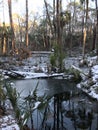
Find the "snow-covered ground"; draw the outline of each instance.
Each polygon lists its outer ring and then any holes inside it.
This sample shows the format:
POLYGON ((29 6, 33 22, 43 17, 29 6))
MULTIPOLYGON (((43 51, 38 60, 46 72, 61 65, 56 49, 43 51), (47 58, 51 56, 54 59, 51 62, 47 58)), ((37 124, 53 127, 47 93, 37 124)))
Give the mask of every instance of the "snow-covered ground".
MULTIPOLYGON (((81 89, 91 97, 97 100, 98 102, 98 72, 97 57, 96 56, 92 57, 88 57, 87 61, 88 63, 87 67, 86 67, 88 71, 88 76, 90 72, 90 77, 86 77, 85 75, 85 79, 83 75, 83 79, 82 77, 83 80, 78 84, 77 83, 77 87, 81 89)), ((82 68, 83 73, 87 73, 85 70, 85 69, 82 68)))
POLYGON ((20 130, 20 129, 14 118, 13 119, 12 115, 7 115, 9 116, 4 116, 1 118, 0 116, 0 130, 20 130))
POLYGON ((98 58, 97 56, 93 56, 93 57, 88 56, 86 59, 86 65, 83 65, 81 68, 79 65, 82 60, 82 57, 74 57, 66 58, 65 61, 65 68, 68 69, 74 66, 75 69, 80 71, 80 72, 82 71, 83 73, 80 73, 82 77, 82 81, 78 84, 77 85, 78 89, 79 88, 86 93, 91 97, 97 100, 98 102, 98 60, 97 62, 98 58), (91 70, 91 77, 90 77, 85 76, 90 74, 89 73, 91 70))
MULTIPOLYGON (((77 83, 77 87, 84 91, 86 93, 90 96, 98 101, 98 66, 96 60, 97 62, 97 57, 88 57, 87 62, 88 62, 88 66, 80 68, 83 72, 81 75, 82 75, 82 80, 78 85, 77 83), (89 77, 89 78, 83 75, 83 73, 89 73, 89 71, 91 68, 91 77, 89 77)), ((14 70, 14 72, 18 73, 22 75, 26 75, 25 76, 24 80, 25 79, 38 78, 43 77, 43 78, 47 77, 51 77, 60 76, 64 74, 62 73, 51 73, 47 73, 47 65, 49 65, 48 58, 46 57, 45 59, 41 57, 40 59, 35 60, 32 62, 31 63, 32 59, 33 58, 29 59, 27 60, 29 61, 23 61, 27 64, 21 68, 23 69, 14 70), (41 72, 38 72, 39 70, 41 72), (35 72, 36 70, 37 72, 35 72), (35 65, 36 64, 38 65, 35 65)), ((1 126, 0 130, 2 127, 2 130, 12 130, 14 129, 19 130, 19 128, 14 118, 13 120, 12 118, 9 114, 9 116, 6 116, 2 118, 0 118, 0 124, 1 122, 0 128, 1 126), (10 119, 10 124, 9 122, 10 119)), ((79 60, 82 59, 78 57, 77 59, 76 57, 74 58, 75 57, 71 58, 65 59, 65 68, 69 68, 73 65, 77 67, 78 69, 79 67, 79 60)), ((2 70, 1 71, 2 73, 2 70)))
MULTIPOLYGON (((97 60, 98 60, 97 56, 92 57, 88 56, 86 59, 86 66, 81 67, 79 66, 79 62, 80 62, 82 58, 81 56, 79 57, 71 57, 65 58, 64 62, 66 70, 67 69, 68 69, 72 67, 72 66, 76 66, 75 67, 82 70, 84 72, 80 75, 82 76, 82 81, 76 86, 79 88, 80 88, 87 93, 92 97, 97 99, 98 101, 98 65, 97 60), (89 78, 82 74, 85 73, 87 75, 88 75, 90 68, 91 70, 91 75, 93 75, 89 78)), ((48 55, 36 57, 36 55, 34 55, 34 56, 27 59, 21 62, 25 63, 24 64, 24 65, 20 67, 19 65, 18 67, 16 66, 13 71, 13 72, 23 75, 24 75, 24 79, 42 78, 53 77, 61 76, 65 76, 66 77, 63 73, 52 72, 51 70, 47 70, 51 68, 50 65, 49 59, 49 55, 47 56, 48 55), (48 72, 49 71, 51 72, 48 72)))
POLYGON ((17 78, 22 79, 26 79, 24 80, 29 79, 42 78, 48 78, 52 77, 50 78, 55 77, 63 76, 65 74, 61 73, 45 73, 44 71, 42 72, 38 72, 24 71, 5 71, 3 72, 5 76, 5 78, 9 78, 11 76, 13 76, 13 78, 19 79, 17 78), (20 75, 20 77, 17 76, 20 75), (10 76, 8 76, 8 75, 9 75, 10 76))
MULTIPOLYGON (((88 56, 85 60, 86 60, 86 65, 85 65, 81 67, 79 66, 80 62, 81 60, 82 62, 82 57, 73 57, 65 58, 64 62, 65 66, 66 69, 71 68, 73 66, 74 66, 78 69, 82 70, 83 73, 81 73, 82 79, 82 81, 76 86, 79 88, 80 88, 90 96, 93 98, 97 99, 98 101, 98 69, 97 60, 98 60, 97 56, 92 57, 88 56), (91 70, 91 77, 90 77, 85 76, 90 74, 89 73, 91 70)), ((57 72, 55 73, 51 71, 50 72, 52 73, 48 73, 49 65, 50 65, 49 61, 49 57, 40 57, 38 58, 37 56, 37 60, 33 60, 36 59, 36 56, 34 59, 30 58, 26 60, 28 61, 24 61, 25 65, 22 69, 18 71, 13 71, 16 72, 17 72, 22 75, 25 75, 25 78, 23 79, 28 79, 39 78, 43 77, 41 78, 51 77, 64 76, 64 74, 62 73, 57 73, 57 72)))

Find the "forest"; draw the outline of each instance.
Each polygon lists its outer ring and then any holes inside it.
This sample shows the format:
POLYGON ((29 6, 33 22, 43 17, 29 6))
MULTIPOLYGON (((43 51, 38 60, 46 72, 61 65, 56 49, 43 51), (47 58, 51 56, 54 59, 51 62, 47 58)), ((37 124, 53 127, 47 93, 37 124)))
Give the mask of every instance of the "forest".
MULTIPOLYGON (((43 14, 42 16, 38 15, 34 14, 36 15, 30 17, 30 14, 28 14, 29 7, 28 6, 28 2, 30 1, 26 1, 25 10, 25 16, 22 16, 18 14, 13 14, 12 9, 12 5, 10 1, 8 1, 9 16, 10 24, 6 26, 5 20, 2 24, 1 22, 0 37, 0 50, 1 55, 10 54, 10 51, 15 51, 15 53, 19 53, 20 49, 25 49, 29 51, 40 50, 50 50, 56 46, 57 44, 61 50, 66 52, 68 49, 70 52, 76 47, 81 48, 82 50, 81 54, 85 55, 85 52, 89 52, 94 50, 96 49, 97 51, 97 31, 98 15, 97 2, 96 0, 92 0, 93 2, 93 6, 89 6, 91 1, 91 0, 80 0, 78 3, 76 0, 68 2, 67 4, 63 6, 62 4, 62 0, 61 1, 57 1, 53 0, 52 5, 46 1, 44 1, 43 14)), ((2 1, 1 4, 3 4, 2 1)))
MULTIPOLYGON (((47 0, 43 0, 44 5, 43 6, 42 15, 40 12, 34 13, 33 11, 29 12, 29 0, 24 0, 25 5, 24 10, 24 14, 18 13, 13 13, 13 0, 7 0, 5 5, 4 0, 0 0, 0 10, 2 10, 2 14, 3 18, 0 22, 0 128, 4 130, 8 130, 12 129, 19 130, 71 130, 78 130, 82 129, 87 130, 97 130, 98 128, 98 63, 98 0, 65 0, 47 0), (9 23, 6 23, 5 20, 6 15, 4 11, 7 7, 9 18, 9 23), (42 84, 46 88, 42 88, 44 94, 40 95, 42 84), (70 118, 71 124, 67 126, 68 118, 70 118), (65 102, 69 104, 67 109, 66 105, 64 109, 65 102), (33 85, 32 89, 28 90, 32 83, 33 85), (26 90, 22 87, 26 85, 27 83, 26 90), (60 88, 56 89, 59 83, 60 88), (25 94, 22 98, 22 91, 25 94), (45 91, 50 90, 50 93, 45 91), (84 94, 85 99, 82 98, 84 94), (23 91, 28 91, 28 95, 26 92, 23 91), (89 105, 87 107, 87 101, 89 105), (92 105, 90 106, 89 101, 92 105), (51 86, 53 87, 51 90, 51 86), (66 87, 65 89, 64 84, 66 87), (33 113, 35 116, 34 118, 33 113)), ((17 3, 19 0, 14 1, 17 3)))

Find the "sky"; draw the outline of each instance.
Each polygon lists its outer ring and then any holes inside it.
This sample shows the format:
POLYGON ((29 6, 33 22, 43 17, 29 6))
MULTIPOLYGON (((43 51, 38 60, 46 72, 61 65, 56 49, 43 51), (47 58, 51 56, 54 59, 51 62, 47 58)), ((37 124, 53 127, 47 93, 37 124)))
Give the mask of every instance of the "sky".
MULTIPOLYGON (((39 14, 42 13, 44 2, 44 0, 28 0, 29 12, 33 11, 36 15, 37 11, 39 14)), ((12 9, 13 13, 19 13, 21 15, 25 14, 25 0, 17 0, 17 3, 16 0, 12 0, 12 9)), ((1 5, 0 8, 0 21, 2 24, 3 21, 8 22, 9 20, 8 9, 7 4, 7 0, 3 0, 4 2, 4 9, 1 5)))
MULTIPOLYGON (((41 11, 42 7, 43 9, 44 0, 28 0, 29 11, 34 10, 32 11, 37 12, 41 11)), ((21 10, 21 14, 23 12, 25 12, 25 0, 18 0, 18 2, 15 2, 15 0, 13 2, 13 12, 20 12, 21 10)))
MULTIPOLYGON (((44 0, 28 0, 29 12, 29 14, 32 10, 34 14, 37 14, 37 12, 40 16, 43 12, 44 2, 44 0)), ((12 0, 12 12, 15 13, 19 13, 19 15, 24 15, 25 13, 25 0, 12 0)), ((9 21, 9 17, 8 13, 7 0, 3 0, 4 4, 4 9, 3 7, 0 3, 0 22, 1 24, 4 20, 7 24, 9 21)), ((66 3, 70 2, 70 0, 63 0, 63 5, 66 6, 66 3)), ((54 0, 47 0, 47 2, 51 2, 54 0)), ((76 0, 78 1, 80 0, 76 0)))
MULTIPOLYGON (((28 0, 29 12, 30 13, 32 11, 34 11, 32 12, 36 14, 39 13, 37 14, 42 15, 43 11, 44 4, 44 0, 28 0)), ((18 13, 22 15, 23 14, 25 14, 25 0, 12 0, 12 12, 14 13, 18 13)), ((3 0, 4 2, 4 7, 3 9, 0 5, 0 22, 4 22, 2 21, 8 22, 9 20, 8 9, 7 4, 7 0, 3 0)), ((64 5, 67 5, 65 3, 71 0, 63 0, 64 5)), ((47 0, 47 2, 52 3, 53 0, 47 0)))

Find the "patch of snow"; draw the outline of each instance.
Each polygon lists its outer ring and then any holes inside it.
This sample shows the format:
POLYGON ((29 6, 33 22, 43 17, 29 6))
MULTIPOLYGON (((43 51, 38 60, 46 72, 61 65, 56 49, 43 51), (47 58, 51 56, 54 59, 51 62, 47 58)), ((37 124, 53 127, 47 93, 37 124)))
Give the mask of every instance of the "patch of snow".
MULTIPOLYGON (((79 88, 89 95, 90 96, 98 101, 98 94, 95 89, 98 89, 98 64, 97 66, 96 64, 92 66, 91 69, 92 77, 90 78, 85 78, 84 82, 83 80, 76 86, 79 88), (88 84, 90 83, 90 80, 92 83, 93 84, 88 84), (92 82, 91 80, 92 79, 92 82)), ((96 55, 95 57, 91 57, 91 59, 89 56, 89 60, 96 60, 97 59, 96 55)))
POLYGON ((33 110, 35 110, 39 105, 40 104, 42 103, 38 101, 39 102, 36 102, 34 107, 33 110))
POLYGON ((96 65, 92 67, 92 71, 93 75, 98 74, 98 65, 96 65))
POLYGON ((98 94, 96 94, 94 90, 90 90, 92 91, 89 93, 90 96, 98 100, 98 94))
POLYGON ((4 117, 0 118, 0 130, 20 130, 20 129, 15 119, 10 115, 6 116, 2 116, 4 117))

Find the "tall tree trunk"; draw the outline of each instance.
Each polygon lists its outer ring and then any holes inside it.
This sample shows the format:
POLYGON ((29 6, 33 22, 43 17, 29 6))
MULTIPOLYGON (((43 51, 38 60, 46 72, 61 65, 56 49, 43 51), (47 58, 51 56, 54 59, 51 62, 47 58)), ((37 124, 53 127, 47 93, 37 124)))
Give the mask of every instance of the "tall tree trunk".
POLYGON ((61 37, 60 33, 61 35, 60 30, 60 2, 61 1, 57 0, 57 15, 56 13, 57 19, 57 26, 56 24, 57 30, 57 43, 59 46, 60 48, 61 46, 61 42, 60 44, 61 38, 61 37))
POLYGON ((53 20, 54 32, 54 40, 56 44, 56 2, 57 1, 53 0, 53 20))
POLYGON ((96 45, 96 49, 97 55, 98 57, 98 5, 97 0, 95 0, 96 12, 97 19, 96 30, 96 43, 95 41, 96 45))
POLYGON ((12 0, 8 0, 9 15, 10 23, 12 35, 11 34, 12 46, 12 50, 16 49, 15 48, 15 39, 14 28, 12 16, 12 0))
MULTIPOLYGON (((82 24, 82 40, 83 48, 82 52, 83 58, 84 60, 85 54, 85 48, 86 42, 87 32, 85 31, 87 31, 86 27, 86 23, 87 21, 85 19, 85 8, 86 10, 85 4, 85 0, 84 0, 83 5, 84 13, 83 11, 84 15, 83 13, 82 24)), ((87 15, 87 14, 86 13, 86 15, 87 15)))
POLYGON ((74 13, 73 14, 74 26, 76 25, 76 0, 74 0, 74 13))
POLYGON ((92 47, 92 51, 95 50, 95 46, 96 42, 95 44, 96 40, 96 25, 94 25, 93 30, 93 40, 92 47))
POLYGON ((84 28, 83 33, 83 59, 85 56, 85 51, 86 39, 87 35, 86 28, 84 28))
POLYGON ((3 54, 6 54, 7 50, 6 39, 5 35, 3 38, 3 54))
POLYGON ((2 53, 2 38, 0 38, 0 56, 2 53))
POLYGON ((89 0, 86 0, 86 23, 87 25, 88 15, 88 10, 89 0))
MULTIPOLYGON (((72 18, 71 16, 69 23, 69 29, 70 41, 70 55, 72 55, 72 29, 73 31, 72 22, 72 18)), ((70 4, 72 1, 70 0, 70 4)), ((71 12, 70 11, 70 13, 71 13, 71 12)))
POLYGON ((47 4, 46 0, 44 0, 45 5, 46 9, 47 16, 49 23, 50 28, 51 30, 52 35, 53 33, 52 25, 49 13, 47 4))
POLYGON ((21 24, 18 18, 19 30, 19 46, 18 46, 20 49, 22 42, 22 29, 21 24))
POLYGON ((28 0, 26 0, 26 35, 25 35, 26 47, 28 48, 29 43, 28 38, 28 0))
POLYGON ((62 0, 57 0, 56 8, 57 6, 56 14, 56 18, 57 22, 56 26, 57 30, 57 43, 59 48, 58 51, 58 58, 59 68, 61 72, 63 68, 63 59, 62 46, 62 32, 63 28, 61 28, 61 19, 62 9, 61 11, 62 7, 62 0))

